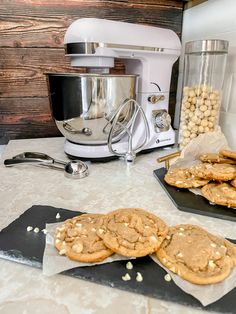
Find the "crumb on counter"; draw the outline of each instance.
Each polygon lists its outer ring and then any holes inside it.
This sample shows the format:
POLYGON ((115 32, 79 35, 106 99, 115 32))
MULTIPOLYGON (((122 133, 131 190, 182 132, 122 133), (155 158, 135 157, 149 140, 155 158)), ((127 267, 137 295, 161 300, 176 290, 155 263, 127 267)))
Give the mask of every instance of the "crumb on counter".
POLYGON ((31 226, 27 226, 27 231, 29 232, 33 230, 33 227, 31 226))

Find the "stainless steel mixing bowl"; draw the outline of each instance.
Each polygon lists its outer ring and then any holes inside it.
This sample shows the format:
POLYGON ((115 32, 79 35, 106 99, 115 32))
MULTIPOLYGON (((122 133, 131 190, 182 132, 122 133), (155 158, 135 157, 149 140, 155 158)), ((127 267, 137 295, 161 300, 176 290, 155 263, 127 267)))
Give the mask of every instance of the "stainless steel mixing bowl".
MULTIPOLYGON (((107 143, 108 134, 110 130, 111 124, 115 114, 121 105, 128 99, 136 99, 136 95, 137 75, 120 75, 98 74, 47 74, 50 104, 53 117, 60 132, 70 141, 81 144, 102 144, 107 143)), ((118 141, 124 132, 124 128, 118 125, 119 123, 128 126, 132 119, 134 108, 131 102, 130 106, 124 108, 119 117, 117 126, 115 132, 114 141, 118 141)))

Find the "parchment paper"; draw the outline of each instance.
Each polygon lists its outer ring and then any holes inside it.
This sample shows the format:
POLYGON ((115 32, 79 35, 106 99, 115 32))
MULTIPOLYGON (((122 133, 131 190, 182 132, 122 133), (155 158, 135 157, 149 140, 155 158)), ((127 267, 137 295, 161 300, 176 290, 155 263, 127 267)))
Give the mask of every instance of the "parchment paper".
POLYGON ((191 140, 191 141, 188 145, 184 147, 179 158, 173 163, 171 167, 175 168, 178 167, 188 167, 196 164, 200 164, 199 156, 202 154, 211 153, 218 153, 220 149, 229 149, 228 143, 227 140, 221 130, 219 126, 216 131, 207 133, 201 134, 197 137, 191 140))
POLYGON ((229 276, 223 281, 219 283, 207 285, 199 285, 193 284, 183 279, 174 273, 170 271, 160 263, 154 254, 149 256, 153 259, 154 263, 155 262, 169 273, 171 277, 177 286, 187 293, 191 295, 200 301, 203 306, 206 306, 213 303, 221 298, 230 291, 236 287, 236 266, 233 270, 229 276))
POLYGON ((43 258, 43 275, 51 276, 59 273, 76 267, 91 266, 107 263, 120 260, 128 260, 136 258, 134 257, 126 257, 116 254, 114 254, 101 262, 91 263, 84 263, 71 260, 65 256, 59 254, 57 250, 54 246, 54 235, 57 227, 63 223, 61 221, 60 223, 46 224, 46 228, 47 232, 46 237, 46 243, 43 258))

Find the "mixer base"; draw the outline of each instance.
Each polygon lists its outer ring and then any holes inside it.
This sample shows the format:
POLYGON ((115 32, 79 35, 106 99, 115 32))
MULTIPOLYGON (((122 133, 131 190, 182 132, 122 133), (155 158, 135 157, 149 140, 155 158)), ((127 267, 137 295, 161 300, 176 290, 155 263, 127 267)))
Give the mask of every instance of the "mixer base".
POLYGON ((77 143, 74 143, 70 141, 66 140, 65 143, 64 150, 67 155, 72 159, 78 158, 83 160, 100 161, 108 161, 113 159, 117 159, 118 157, 112 154, 109 150, 107 145, 97 145, 91 146, 81 145, 77 143))
MULTIPOLYGON (((105 162, 117 159, 120 157, 114 155, 109 152, 107 145, 98 145, 90 146, 82 145, 66 140, 65 143, 64 150, 67 156, 71 159, 78 159, 86 161, 88 160, 94 162, 105 162)), ((155 147, 143 150, 137 154, 142 154, 149 153, 157 149, 163 149, 172 147, 175 144, 173 143, 159 147, 155 147)), ((123 143, 118 143, 113 145, 117 145, 117 148, 123 148, 123 143)))

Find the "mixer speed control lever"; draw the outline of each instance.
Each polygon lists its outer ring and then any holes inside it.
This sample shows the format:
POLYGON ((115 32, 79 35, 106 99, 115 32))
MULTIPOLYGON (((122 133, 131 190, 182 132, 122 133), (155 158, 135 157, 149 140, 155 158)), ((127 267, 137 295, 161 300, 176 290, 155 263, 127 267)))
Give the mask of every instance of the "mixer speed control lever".
POLYGON ((165 97, 164 95, 152 95, 148 97, 148 101, 153 104, 155 104, 160 101, 162 101, 166 98, 165 97))
POLYGON ((169 114, 168 114, 166 110, 153 110, 152 113, 152 120, 154 125, 155 131, 155 132, 160 133, 158 132, 168 131, 170 127, 171 123, 171 118, 169 114))

